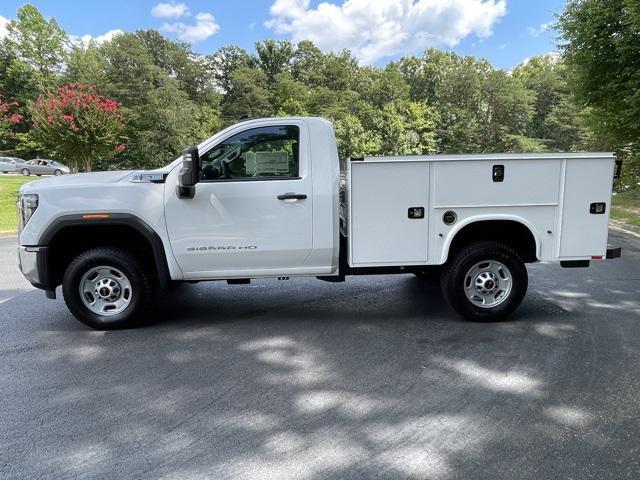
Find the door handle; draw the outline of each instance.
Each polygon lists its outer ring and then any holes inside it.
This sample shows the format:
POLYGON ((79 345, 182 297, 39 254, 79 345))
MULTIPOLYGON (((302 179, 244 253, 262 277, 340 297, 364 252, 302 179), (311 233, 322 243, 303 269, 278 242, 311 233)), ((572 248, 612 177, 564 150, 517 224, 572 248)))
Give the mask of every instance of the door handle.
POLYGON ((307 195, 305 194, 285 193, 287 194, 282 194, 277 196, 277 199, 282 200, 303 200, 307 198, 307 195))

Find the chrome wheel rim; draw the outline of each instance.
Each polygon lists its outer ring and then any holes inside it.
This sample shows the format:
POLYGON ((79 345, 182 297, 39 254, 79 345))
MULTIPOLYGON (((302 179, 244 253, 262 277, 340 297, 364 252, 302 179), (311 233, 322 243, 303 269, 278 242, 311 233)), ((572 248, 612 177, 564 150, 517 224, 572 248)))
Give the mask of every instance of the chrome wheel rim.
POLYGON ((500 262, 493 260, 485 260, 477 263, 471 267, 465 276, 464 283, 464 288, 467 299, 474 305, 483 308, 493 308, 501 304, 508 298, 512 288, 512 275, 508 268, 500 262))
POLYGON ((90 269, 83 276, 80 282, 79 289, 80 296, 84 305, 92 312, 104 316, 111 316, 119 314, 127 308, 131 302, 133 293, 131 283, 127 277, 118 269, 108 266, 99 266, 90 269))

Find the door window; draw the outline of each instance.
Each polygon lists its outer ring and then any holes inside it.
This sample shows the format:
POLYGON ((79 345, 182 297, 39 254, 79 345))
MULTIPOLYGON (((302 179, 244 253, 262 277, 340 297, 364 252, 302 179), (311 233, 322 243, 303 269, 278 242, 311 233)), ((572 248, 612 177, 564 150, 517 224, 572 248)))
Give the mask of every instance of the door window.
POLYGON ((292 125, 284 125, 253 128, 237 134, 223 141, 201 156, 201 181, 269 179, 279 179, 296 178, 299 174, 299 127, 292 125))

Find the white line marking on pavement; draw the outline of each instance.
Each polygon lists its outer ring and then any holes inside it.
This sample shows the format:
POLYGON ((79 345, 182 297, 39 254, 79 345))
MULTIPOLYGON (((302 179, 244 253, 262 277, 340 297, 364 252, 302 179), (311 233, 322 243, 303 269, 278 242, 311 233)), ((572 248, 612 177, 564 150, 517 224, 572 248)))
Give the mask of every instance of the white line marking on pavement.
POLYGON ((609 225, 609 228, 615 231, 617 231, 625 233, 633 236, 637 238, 640 238, 640 234, 637 233, 617 226, 609 225))

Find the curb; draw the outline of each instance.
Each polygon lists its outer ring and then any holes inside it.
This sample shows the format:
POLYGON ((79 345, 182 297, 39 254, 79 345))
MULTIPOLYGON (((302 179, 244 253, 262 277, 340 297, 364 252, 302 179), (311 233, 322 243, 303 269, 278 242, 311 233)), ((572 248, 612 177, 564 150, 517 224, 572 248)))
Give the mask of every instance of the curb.
POLYGON ((640 228, 626 224, 627 223, 616 220, 610 219, 609 222, 609 228, 613 230, 625 233, 640 238, 640 228))
POLYGON ((609 225, 610 229, 615 231, 624 233, 633 236, 637 238, 640 238, 640 233, 624 228, 614 225, 609 225))

